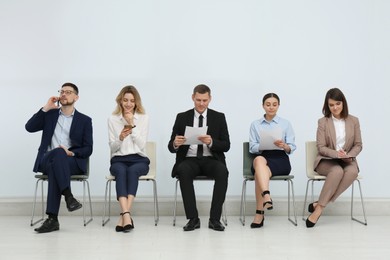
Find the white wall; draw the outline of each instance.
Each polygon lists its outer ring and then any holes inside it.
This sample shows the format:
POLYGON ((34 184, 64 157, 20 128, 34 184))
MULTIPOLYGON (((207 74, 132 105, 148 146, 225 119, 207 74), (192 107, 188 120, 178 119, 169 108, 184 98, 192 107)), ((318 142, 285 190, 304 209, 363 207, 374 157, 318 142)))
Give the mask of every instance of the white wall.
MULTIPOLYGON (((262 115, 261 98, 267 92, 277 92, 281 98, 279 115, 290 120, 296 133, 297 150, 291 157, 295 178, 295 194, 304 195, 306 182, 304 152, 304 141, 315 139, 317 120, 320 116, 325 92, 331 87, 340 87, 347 96, 351 113, 360 118, 364 145, 363 151, 358 158, 364 179, 363 185, 365 197, 390 197, 387 181, 389 175, 387 157, 389 144, 388 136, 390 41, 390 2, 377 0, 270 1, 256 0, 229 1, 225 0, 105 1, 56 1, 0 0, 0 74, 2 123, 0 156, 1 166, 0 198, 31 196, 33 192, 33 176, 32 169, 41 134, 28 134, 23 125, 67 80, 73 82, 80 87, 80 98, 75 107, 93 118, 94 134, 94 152, 91 158, 91 191, 93 196, 103 196, 105 180, 109 165, 106 120, 115 107, 114 97, 125 84, 134 84, 139 90, 151 119, 150 140, 157 142, 159 196, 172 196, 175 182, 169 177, 175 156, 166 149, 176 114, 192 107, 191 94, 194 86, 203 82, 211 87, 213 98, 210 107, 226 114, 231 137, 231 149, 227 154, 227 161, 230 172, 228 196, 239 196, 241 192, 242 174, 242 142, 247 141, 250 123, 262 115)), ((197 184, 198 194, 211 194, 211 184, 197 184)), ((270 189, 274 195, 285 195, 285 187, 274 183, 270 189)), ((139 195, 151 195, 150 186, 140 184, 139 195)))

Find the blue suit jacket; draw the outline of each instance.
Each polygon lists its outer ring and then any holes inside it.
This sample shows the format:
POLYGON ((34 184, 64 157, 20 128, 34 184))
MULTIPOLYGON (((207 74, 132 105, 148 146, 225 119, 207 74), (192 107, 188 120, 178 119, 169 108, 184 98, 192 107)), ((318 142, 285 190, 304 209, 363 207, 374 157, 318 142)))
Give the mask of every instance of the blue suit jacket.
MULTIPOLYGON (((208 127, 207 134, 212 137, 212 146, 210 149, 212 154, 214 158, 222 162, 226 165, 226 162, 224 152, 227 152, 230 148, 230 142, 227 124, 224 114, 208 108, 207 115, 207 125, 208 127)), ((168 146, 169 151, 176 154, 176 161, 172 171, 172 177, 176 177, 176 166, 181 162, 186 159, 186 155, 189 149, 189 145, 181 145, 178 150, 174 150, 173 143, 176 135, 184 135, 185 130, 186 126, 193 126, 194 116, 194 108, 185 112, 177 114, 176 120, 174 124, 172 134, 168 146)))
MULTIPOLYGON (((87 160, 92 153, 93 147, 92 119, 76 110, 75 111, 70 130, 71 147, 68 149, 73 152, 77 163, 79 167, 83 172, 87 172, 87 160)), ((50 144, 59 116, 59 109, 54 109, 44 112, 41 109, 31 117, 26 124, 25 127, 28 132, 33 132, 42 131, 41 142, 38 151, 37 157, 32 171, 37 172, 39 168, 39 165, 50 144)))

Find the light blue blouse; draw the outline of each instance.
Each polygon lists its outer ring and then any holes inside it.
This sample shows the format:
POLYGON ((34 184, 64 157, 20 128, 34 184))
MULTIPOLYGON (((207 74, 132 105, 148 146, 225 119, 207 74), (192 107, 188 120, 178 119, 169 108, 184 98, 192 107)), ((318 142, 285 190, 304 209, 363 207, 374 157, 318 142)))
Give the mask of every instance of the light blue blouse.
POLYGON ((273 121, 268 121, 263 117, 257 120, 253 121, 250 127, 249 142, 249 152, 253 154, 259 154, 263 151, 260 151, 260 130, 267 130, 267 131, 278 128, 282 129, 282 138, 285 143, 290 146, 291 150, 290 154, 296 150, 295 139, 295 135, 292 127, 289 121, 280 117, 276 115, 272 120, 273 121))

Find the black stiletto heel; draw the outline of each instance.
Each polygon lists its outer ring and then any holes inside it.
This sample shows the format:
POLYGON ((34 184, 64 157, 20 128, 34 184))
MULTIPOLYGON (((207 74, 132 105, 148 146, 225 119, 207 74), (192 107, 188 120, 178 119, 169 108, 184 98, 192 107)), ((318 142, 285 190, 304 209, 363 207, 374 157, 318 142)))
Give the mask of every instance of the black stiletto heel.
MULTIPOLYGON (((263 203, 263 207, 268 210, 272 210, 273 208, 273 203, 272 199, 269 201, 267 201, 263 203)), ((271 193, 267 190, 265 191, 261 194, 263 198, 266 194, 270 194, 271 193)))
POLYGON ((319 204, 318 203, 318 201, 316 201, 314 202, 309 204, 308 207, 308 212, 313 213, 315 209, 314 204, 315 203, 319 204))
MULTIPOLYGON (((128 232, 132 229, 134 228, 134 223, 132 218, 130 217, 131 222, 133 223, 129 224, 128 224, 124 226, 123 227, 123 232, 128 232)), ((123 216, 126 214, 132 215, 129 213, 131 212, 126 212, 122 213, 122 217, 123 216)))
POLYGON ((253 228, 260 228, 262 227, 264 223, 264 210, 256 210, 256 214, 258 214, 263 215, 263 218, 261 222, 259 223, 251 223, 250 227, 253 228))
MULTIPOLYGON (((115 231, 118 232, 123 232, 124 229, 123 226, 116 225, 118 226, 115 227, 115 231)), ((123 218, 123 213, 120 213, 120 216, 123 218)), ((123 221, 123 219, 121 220, 123 221)))

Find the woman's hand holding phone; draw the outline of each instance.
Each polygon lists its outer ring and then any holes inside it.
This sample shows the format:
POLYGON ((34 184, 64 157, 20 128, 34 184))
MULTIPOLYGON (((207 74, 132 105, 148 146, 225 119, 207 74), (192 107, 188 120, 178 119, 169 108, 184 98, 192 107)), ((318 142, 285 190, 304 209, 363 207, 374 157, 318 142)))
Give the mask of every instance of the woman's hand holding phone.
POLYGON ((129 125, 125 125, 122 130, 119 136, 119 139, 122 141, 129 135, 132 133, 132 129, 136 126, 129 125))

